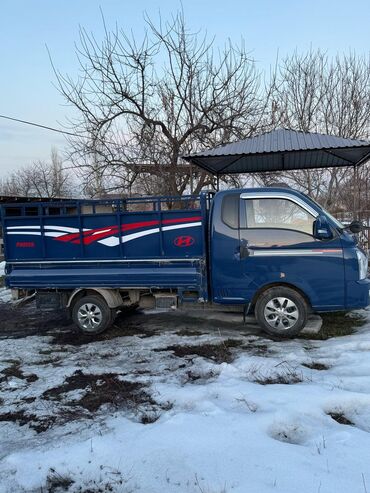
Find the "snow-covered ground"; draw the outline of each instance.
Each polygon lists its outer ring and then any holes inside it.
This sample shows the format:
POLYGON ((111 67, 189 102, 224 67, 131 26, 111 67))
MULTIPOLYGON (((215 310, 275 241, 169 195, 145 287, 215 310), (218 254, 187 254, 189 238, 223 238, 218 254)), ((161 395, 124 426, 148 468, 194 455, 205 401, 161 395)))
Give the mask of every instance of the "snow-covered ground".
POLYGON ((1 282, 3 277, 5 273, 5 261, 1 261, 0 264, 0 303, 2 302, 6 302, 10 301, 11 297, 10 290, 8 290, 3 287, 2 286, 3 283, 1 282))
POLYGON ((91 492, 105 491, 155 493, 257 493, 274 492, 329 493, 370 492, 370 313, 362 312, 369 320, 352 335, 322 341, 302 339, 278 342, 266 339, 243 327, 191 319, 180 314, 156 315, 133 315, 128 318, 126 335, 118 328, 95 342, 74 338, 68 326, 64 331, 18 338, 2 338, 0 320, 0 384, 1 388, 0 443, 0 493, 52 491, 91 492))
MULTIPOLYGON (((6 303, 11 301, 11 291, 0 285, 0 303, 6 303)), ((0 330, 1 332, 1 327, 0 330)))

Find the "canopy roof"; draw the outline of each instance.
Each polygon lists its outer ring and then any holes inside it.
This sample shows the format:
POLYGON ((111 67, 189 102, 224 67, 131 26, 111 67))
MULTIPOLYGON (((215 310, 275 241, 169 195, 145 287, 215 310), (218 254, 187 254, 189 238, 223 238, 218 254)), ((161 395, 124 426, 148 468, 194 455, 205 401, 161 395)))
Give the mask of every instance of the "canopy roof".
POLYGON ((333 167, 354 166, 360 165, 370 158, 370 141, 351 139, 316 133, 307 133, 286 129, 278 129, 251 138, 202 151, 198 153, 182 156, 185 160, 202 168, 213 174, 227 174, 261 172, 269 172, 287 170, 333 167))

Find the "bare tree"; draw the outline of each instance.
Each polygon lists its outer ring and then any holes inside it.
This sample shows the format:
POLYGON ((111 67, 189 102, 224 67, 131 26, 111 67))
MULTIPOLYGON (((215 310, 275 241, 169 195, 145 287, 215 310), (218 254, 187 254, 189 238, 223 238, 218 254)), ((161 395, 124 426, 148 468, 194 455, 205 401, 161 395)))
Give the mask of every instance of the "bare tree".
POLYGON ((24 167, 11 173, 0 182, 0 187, 1 193, 5 195, 31 197, 57 198, 58 197, 70 197, 73 193, 73 179, 71 173, 63 169, 63 164, 58 154, 56 149, 52 149, 50 162, 40 161, 35 162, 29 166, 24 167))
POLYGON ((105 36, 101 43, 83 29, 80 30, 80 40, 77 52, 81 74, 76 80, 55 70, 59 90, 67 102, 75 108, 77 117, 68 123, 83 137, 70 139, 71 149, 70 159, 88 176, 96 174, 118 189, 142 189, 163 194, 178 195, 190 190, 196 194, 203 186, 212 184, 212 179, 206 172, 193 169, 181 159, 181 155, 204 147, 217 145, 251 135, 260 127, 264 114, 266 100, 262 94, 260 75, 243 45, 235 46, 229 41, 222 50, 214 50, 213 41, 187 27, 183 14, 179 12, 167 22, 159 21, 158 25, 146 16, 146 33, 141 42, 122 29, 108 30, 105 25, 105 36))
MULTIPOLYGON (((282 126, 306 132, 321 132, 349 138, 368 138, 370 134, 370 57, 357 57, 353 54, 338 56, 332 59, 320 51, 311 51, 302 55, 295 53, 287 57, 278 64, 273 77, 269 103, 271 128, 282 126)), ((257 175, 257 179, 261 182, 283 180, 304 191, 321 202, 324 206, 335 209, 344 207, 352 209, 354 200, 352 191, 364 180, 353 180, 353 174, 346 168, 297 171, 280 173, 280 177, 257 175)), ((367 174, 365 166, 358 172, 367 174)))

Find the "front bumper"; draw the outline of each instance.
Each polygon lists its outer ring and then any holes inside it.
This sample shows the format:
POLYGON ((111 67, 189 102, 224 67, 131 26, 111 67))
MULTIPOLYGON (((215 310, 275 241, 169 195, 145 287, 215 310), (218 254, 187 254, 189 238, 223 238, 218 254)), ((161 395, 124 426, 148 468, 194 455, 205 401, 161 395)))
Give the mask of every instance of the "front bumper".
POLYGON ((369 305, 370 293, 370 277, 365 279, 356 281, 348 281, 346 284, 346 308, 349 309, 365 308, 369 305))

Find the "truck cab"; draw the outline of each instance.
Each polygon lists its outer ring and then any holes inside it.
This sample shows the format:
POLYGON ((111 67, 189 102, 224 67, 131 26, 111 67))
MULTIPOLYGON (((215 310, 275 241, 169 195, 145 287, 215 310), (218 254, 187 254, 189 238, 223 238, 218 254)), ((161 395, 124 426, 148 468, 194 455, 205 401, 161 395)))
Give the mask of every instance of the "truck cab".
POLYGON ((210 270, 213 303, 248 304, 249 310, 253 310, 260 325, 270 334, 293 335, 306 323, 308 311, 323 312, 363 308, 369 304, 369 281, 367 277, 368 254, 358 245, 356 237, 326 211, 304 194, 285 188, 263 188, 225 191, 216 194, 211 208, 210 251, 210 270))

